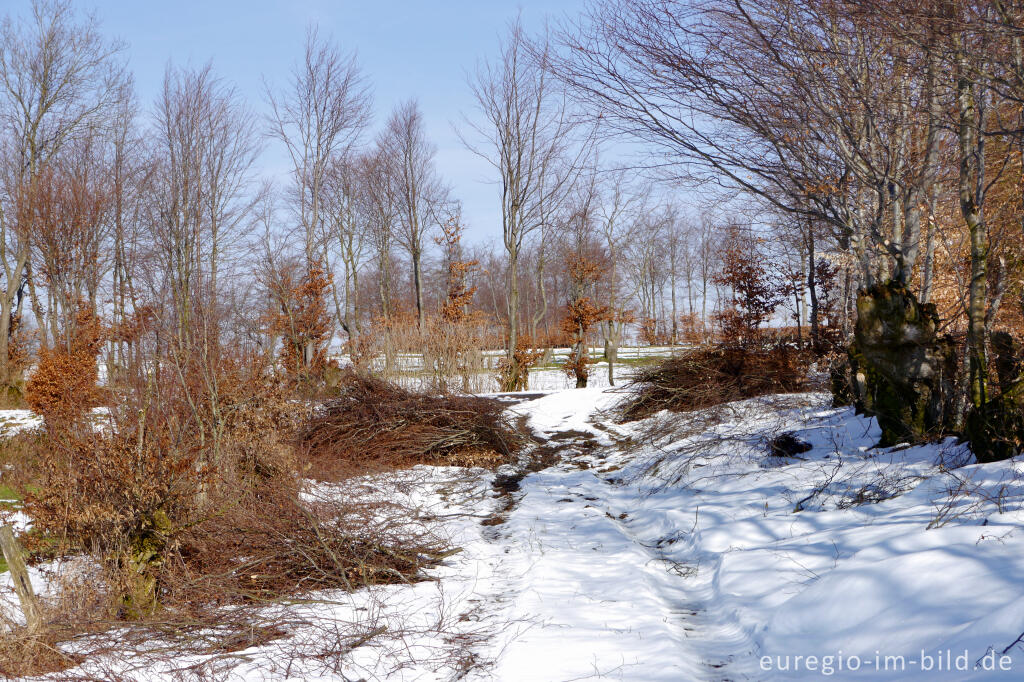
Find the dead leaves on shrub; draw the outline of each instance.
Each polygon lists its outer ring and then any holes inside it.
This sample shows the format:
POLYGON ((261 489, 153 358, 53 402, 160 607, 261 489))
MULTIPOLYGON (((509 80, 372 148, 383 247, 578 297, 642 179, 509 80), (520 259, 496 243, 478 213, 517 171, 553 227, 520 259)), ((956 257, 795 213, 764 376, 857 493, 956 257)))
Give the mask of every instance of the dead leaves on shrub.
POLYGON ((42 347, 39 351, 38 365, 26 387, 26 401, 32 410, 43 417, 48 429, 59 429, 63 430, 80 425, 87 411, 101 402, 102 396, 97 383, 98 376, 97 357, 106 335, 102 322, 95 312, 83 302, 72 320, 67 323, 62 331, 62 342, 53 347, 42 347))

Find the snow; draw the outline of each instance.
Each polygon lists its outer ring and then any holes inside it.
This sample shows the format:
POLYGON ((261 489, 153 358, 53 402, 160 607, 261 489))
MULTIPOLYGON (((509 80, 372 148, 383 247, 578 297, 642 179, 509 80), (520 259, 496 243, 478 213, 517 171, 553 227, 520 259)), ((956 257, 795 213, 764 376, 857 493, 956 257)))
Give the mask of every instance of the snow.
MULTIPOLYGON (((551 348, 551 356, 546 364, 531 368, 529 374, 529 390, 550 392, 575 388, 575 378, 567 375, 562 368, 571 353, 570 348, 551 348)), ((618 360, 614 369, 615 384, 624 384, 636 369, 636 364, 673 355, 685 351, 689 346, 623 346, 618 349, 618 360)), ((430 390, 430 376, 424 372, 423 356, 418 353, 398 353, 393 360, 394 369, 387 374, 389 380, 411 389, 430 390)), ((499 361, 505 357, 505 350, 489 350, 483 352, 485 370, 470 377, 470 390, 478 392, 492 391, 497 387, 496 374, 499 361)), ((608 388, 610 384, 608 377, 608 362, 603 360, 604 348, 593 347, 588 350, 592 361, 588 383, 590 388, 608 388)), ((352 365, 351 358, 336 347, 330 357, 343 367, 352 365)), ((373 359, 373 370, 385 375, 385 360, 383 355, 373 359)))
MULTIPOLYGON (((21 431, 43 428, 43 420, 41 416, 28 409, 0 409, 0 437, 11 436, 21 431)), ((110 411, 106 406, 91 408, 90 416, 96 429, 102 429, 109 423, 110 411)))
MULTIPOLYGON (((609 410, 623 395, 598 387, 527 396, 509 408, 560 453, 556 465, 526 474, 512 492, 497 493, 489 471, 421 466, 399 477, 365 479, 367 493, 404 499, 462 549, 433 571, 434 581, 323 596, 331 602, 282 607, 293 620, 345 623, 357 644, 359 632, 382 623, 389 629, 328 666, 315 657, 290 669, 292 679, 497 680, 685 680, 880 679, 909 680, 1022 679, 1024 645, 1013 645, 1024 626, 1024 461, 976 465, 969 451, 951 439, 935 444, 878 449, 878 425, 815 394, 763 397, 686 415, 660 414, 638 423, 616 424, 609 410), (770 439, 788 431, 813 447, 793 459, 770 456, 770 439)), ((282 653, 288 646, 314 647, 327 629, 296 625, 288 639, 246 650, 228 679, 286 679, 282 653)), ((310 494, 332 494, 330 487, 310 488, 310 494)), ((161 679, 161 668, 152 668, 147 679, 161 679)))
POLYGON ((620 679, 624 680, 844 678, 890 674, 896 679, 1019 679, 1019 648, 1001 662, 998 654, 1024 630, 1024 535, 1021 531, 1024 472, 1018 462, 954 467, 972 460, 968 451, 951 440, 928 446, 877 450, 878 426, 846 409, 830 409, 823 395, 768 397, 690 416, 659 415, 644 424, 617 425, 599 411, 622 397, 596 390, 556 393, 513 408, 529 416, 532 428, 548 435, 567 430, 590 434, 603 448, 582 448, 574 459, 526 478, 499 541, 511 547, 505 569, 512 576, 507 619, 530 619, 536 626, 510 641, 494 641, 496 680, 620 679), (789 430, 814 447, 791 462, 768 456, 767 440, 789 430), (993 649, 996 671, 974 670, 993 649), (644 435, 659 420, 664 428, 656 436, 644 435))
POLYGON ((26 409, 5 409, 0 411, 0 436, 9 436, 21 430, 39 427, 42 425, 42 418, 30 410, 26 409))

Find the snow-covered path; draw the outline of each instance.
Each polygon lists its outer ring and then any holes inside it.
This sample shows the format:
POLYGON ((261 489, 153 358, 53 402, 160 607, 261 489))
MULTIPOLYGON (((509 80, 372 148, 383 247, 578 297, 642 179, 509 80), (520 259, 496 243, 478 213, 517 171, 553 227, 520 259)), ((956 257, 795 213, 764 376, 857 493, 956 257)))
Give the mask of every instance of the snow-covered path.
POLYGON ((846 409, 829 409, 824 396, 794 396, 754 400, 729 406, 685 429, 689 416, 665 416, 671 428, 644 442, 636 425, 617 425, 602 412, 622 396, 590 390, 555 393, 517 406, 535 432, 560 448, 561 462, 523 478, 514 505, 485 537, 503 549, 491 586, 501 596, 499 621, 525 624, 493 640, 481 653, 497 662, 483 677, 501 680, 710 680, 819 678, 964 679, 1021 679, 1012 670, 1021 652, 1000 653, 1024 628, 1024 512, 1024 481, 1015 462, 944 470, 969 460, 969 452, 950 441, 930 446, 873 450, 878 428, 846 409), (768 456, 766 440, 785 431, 794 433, 814 447, 802 457, 784 460, 768 456), (951 486, 951 474, 970 484, 951 486))
POLYGON ((683 519, 675 508, 646 509, 635 487, 623 484, 617 474, 628 459, 614 448, 630 436, 598 414, 622 396, 591 390, 550 395, 518 407, 539 435, 561 446, 562 463, 527 476, 521 483, 516 505, 491 538, 508 547, 501 572, 508 577, 508 618, 533 625, 510 641, 497 641, 498 663, 493 672, 496 679, 544 681, 590 679, 671 681, 721 678, 737 650, 749 656, 754 648, 746 632, 713 604, 717 557, 699 557, 689 545, 684 529, 692 531, 695 519, 683 519), (668 525, 678 529, 667 534, 660 532, 668 525))

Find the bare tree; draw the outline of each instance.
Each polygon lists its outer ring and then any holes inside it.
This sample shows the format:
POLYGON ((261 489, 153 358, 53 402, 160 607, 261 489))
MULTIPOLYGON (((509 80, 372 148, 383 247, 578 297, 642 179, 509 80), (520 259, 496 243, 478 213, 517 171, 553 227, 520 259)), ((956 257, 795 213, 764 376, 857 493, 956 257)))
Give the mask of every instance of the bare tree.
POLYGON ((637 226, 645 208, 645 198, 650 188, 645 186, 631 187, 625 171, 614 171, 605 180, 600 204, 597 209, 598 233, 602 240, 607 259, 607 269, 603 282, 606 292, 605 301, 609 312, 601 324, 604 338, 604 355, 608 365, 608 379, 611 386, 615 385, 614 375, 619 349, 627 324, 633 320, 629 305, 630 301, 624 290, 628 255, 631 242, 637 236, 637 226))
POLYGON ((113 179, 102 136, 95 134, 80 136, 69 143, 60 154, 41 171, 35 183, 32 239, 32 259, 36 266, 36 272, 46 284, 49 337, 55 343, 69 348, 77 336, 76 319, 81 304, 86 304, 89 311, 96 311, 100 286, 111 265, 111 215, 114 196, 113 179))
POLYGON ((702 328, 707 341, 709 332, 708 315, 709 285, 713 280, 719 266, 719 253, 715 240, 720 227, 715 224, 713 216, 704 212, 700 217, 698 223, 695 248, 697 258, 700 288, 701 311, 700 316, 702 328))
POLYGON ((294 68, 288 88, 276 94, 267 85, 266 95, 270 105, 269 134, 285 146, 292 164, 294 199, 298 222, 303 234, 304 251, 307 262, 312 263, 319 255, 317 239, 322 233, 323 193, 329 168, 334 158, 353 147, 369 120, 371 100, 368 88, 353 55, 344 55, 333 45, 321 39, 315 29, 310 28, 307 33, 303 60, 294 68))
MULTIPOLYGON (((493 166, 497 173, 500 187, 503 243, 508 258, 507 350, 511 377, 520 376, 513 357, 519 339, 520 311, 519 259, 525 239, 542 225, 545 212, 574 182, 586 153, 585 144, 579 144, 565 98, 547 74, 548 46, 545 40, 530 48, 521 22, 517 20, 510 26, 496 62, 486 62, 479 69, 471 85, 483 122, 467 122, 483 142, 464 139, 466 146, 493 166)), ((518 388, 512 381, 503 386, 504 391, 518 388)))
MULTIPOLYGON (((135 285, 134 276, 142 250, 142 216, 147 184, 150 179, 152 166, 136 121, 137 103, 129 83, 125 83, 122 99, 110 126, 110 159, 112 243, 111 289, 112 299, 112 323, 115 328, 127 329, 130 317, 140 305, 139 293, 135 285)), ((114 334, 111 351, 108 357, 108 377, 113 377, 116 368, 127 364, 127 340, 123 335, 114 334)))
POLYGON ((669 340, 671 345, 677 344, 679 337, 679 310, 677 292, 686 249, 687 224, 685 216, 680 215, 680 209, 675 205, 670 203, 664 207, 662 218, 665 224, 663 246, 668 268, 667 278, 670 295, 670 307, 669 340))
POLYGON ((373 151, 362 157, 361 162, 362 196, 378 272, 378 292, 382 315, 387 321, 393 312, 393 280, 392 265, 393 247, 400 209, 392 181, 393 173, 390 166, 394 161, 388 155, 382 139, 378 138, 378 142, 373 151))
POLYGON ((637 224, 636 229, 644 238, 630 241, 629 268, 629 275, 634 293, 639 306, 640 319, 638 320, 643 342, 654 345, 658 339, 659 305, 661 301, 661 295, 667 275, 662 252, 664 222, 649 215, 644 215, 637 224))
POLYGON ((570 352, 563 370, 576 380, 576 388, 586 388, 590 374, 589 339, 592 328, 608 318, 609 308, 595 300, 597 285, 607 277, 609 270, 606 255, 597 232, 597 213, 600 196, 596 173, 590 173, 585 182, 581 182, 568 205, 570 209, 562 229, 562 243, 566 275, 566 303, 561 323, 562 332, 570 339, 570 352))
POLYGON ((210 422, 202 424, 199 433, 212 435, 212 462, 217 462, 223 425, 218 384, 222 351, 221 320, 225 312, 218 302, 224 284, 221 269, 229 246, 240 236, 255 203, 250 188, 252 163, 258 150, 252 116, 239 100, 235 90, 214 76, 209 65, 197 71, 168 67, 155 117, 154 152, 156 158, 149 218, 151 247, 157 270, 151 282, 151 300, 166 300, 167 308, 163 321, 167 326, 170 345, 167 360, 197 420, 208 414, 210 422), (198 407, 201 400, 208 401, 208 411, 198 407))
POLYGON ((198 71, 168 67, 156 114, 156 153, 158 161, 151 228, 155 247, 172 301, 176 331, 175 338, 183 353, 193 343, 195 333, 216 339, 216 330, 199 330, 193 317, 194 303, 215 300, 222 263, 228 248, 238 240, 254 205, 254 195, 250 193, 252 165, 258 151, 252 115, 240 102, 236 91, 215 76, 208 65, 198 71))
MULTIPOLYGON (((72 2, 61 0, 38 0, 31 5, 29 16, 17 19, 7 16, 0 27, 0 128, 3 192, 0 202, 0 261, 4 280, 0 298, 0 383, 10 388, 21 380, 8 360, 13 323, 19 318, 27 284, 31 284, 30 249, 34 195, 40 172, 75 136, 99 123, 122 97, 125 78, 120 45, 103 40, 93 16, 78 22, 72 2)), ((40 318, 40 330, 47 328, 40 318)))
POLYGON ((412 100, 397 107, 389 119, 384 133, 383 142, 393 175, 391 179, 400 214, 396 236, 398 242, 407 252, 411 260, 416 311, 420 328, 424 325, 426 313, 423 302, 423 273, 424 237, 431 223, 436 222, 443 203, 447 200, 448 191, 441 182, 434 166, 435 147, 427 140, 422 114, 416 102, 412 100))
POLYGON ((365 254, 369 239, 369 218, 360 199, 363 188, 360 176, 359 158, 350 154, 334 160, 330 167, 325 186, 324 212, 326 216, 324 225, 327 232, 323 240, 325 245, 325 260, 330 263, 329 253, 335 253, 342 264, 342 284, 340 290, 336 279, 332 283, 335 308, 339 323, 351 342, 356 340, 360 333, 359 274, 364 264, 365 254))
MULTIPOLYGON (((552 68, 608 130, 653 144, 660 152, 655 165, 673 178, 750 194, 776 208, 829 225, 860 253, 864 283, 892 278, 907 283, 918 256, 922 206, 935 179, 941 138, 941 94, 937 60, 900 39, 878 14, 852 11, 839 0, 717 0, 705 3, 653 0, 595 3, 588 19, 564 30, 558 38, 566 53, 552 62, 552 68)), ((934 34, 923 31, 921 41, 934 40, 934 34)))
POLYGON ((989 59, 988 33, 970 31, 970 17, 950 13, 951 59, 956 86, 956 126, 959 151, 958 193, 961 212, 969 232, 971 269, 967 301, 968 331, 969 397, 973 408, 981 408, 988 401, 987 382, 988 370, 985 327, 988 298, 988 260, 989 244, 988 227, 984 211, 988 183, 985 159, 986 150, 985 135, 991 93, 988 80, 975 75, 988 73, 985 62, 989 59))

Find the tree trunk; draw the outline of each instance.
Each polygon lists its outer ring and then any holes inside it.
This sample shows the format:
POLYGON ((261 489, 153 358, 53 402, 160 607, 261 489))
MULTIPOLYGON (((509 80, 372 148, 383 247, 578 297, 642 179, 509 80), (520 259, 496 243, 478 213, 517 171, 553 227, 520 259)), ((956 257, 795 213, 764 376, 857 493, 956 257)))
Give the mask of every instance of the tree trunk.
POLYGON ((850 347, 851 371, 858 410, 877 418, 882 431, 881 445, 890 446, 902 442, 918 442, 930 436, 948 433, 953 429, 955 414, 950 407, 955 391, 955 350, 949 340, 938 336, 939 321, 935 306, 920 304, 911 292, 899 281, 894 280, 859 291, 854 343, 850 347))
POLYGON ((799 287, 794 287, 795 318, 796 324, 796 336, 798 349, 803 350, 801 310, 801 299, 799 287))
POLYGON ((412 257, 413 265, 414 285, 419 329, 423 330, 425 323, 425 312, 423 304, 422 279, 421 262, 421 254, 419 250, 413 250, 412 257))
POLYGON ((509 288, 508 311, 508 330, 509 346, 508 350, 509 358, 513 356, 518 340, 518 324, 519 302, 520 295, 518 277, 518 253, 509 252, 509 288))
POLYGON ((524 390, 528 390, 528 376, 519 365, 519 360, 516 354, 516 348, 519 341, 518 324, 519 303, 518 262, 518 250, 513 247, 508 247, 509 265, 508 320, 508 345, 506 357, 506 369, 501 379, 501 390, 506 392, 524 390))
POLYGON ((615 365, 617 361, 618 347, 618 339, 606 339, 605 355, 608 363, 608 380, 610 386, 615 386, 614 373, 615 365))
POLYGON ((537 314, 533 319, 533 331, 536 343, 536 328, 538 324, 542 322, 546 324, 548 308, 548 302, 546 288, 544 278, 546 266, 546 260, 543 254, 538 254, 539 261, 537 270, 538 282, 538 286, 540 297, 541 307, 537 314))
POLYGON ((12 310, 13 300, 7 295, 0 297, 0 381, 6 392, 11 392, 14 388, 13 373, 10 361, 10 343, 12 310))
POLYGON ((587 365, 588 355, 588 351, 583 332, 579 329, 580 338, 574 345, 572 352, 574 359, 575 357, 574 371, 577 389, 586 388, 588 383, 588 370, 587 365))
POLYGON ((925 259, 922 280, 922 290, 921 299, 923 303, 929 303, 931 298, 934 275, 935 243, 935 233, 936 229, 935 220, 935 212, 936 198, 934 189, 930 196, 929 205, 930 203, 928 225, 926 235, 925 259))
POLYGON ((18 597, 26 622, 26 627, 30 633, 39 628, 42 620, 38 605, 25 564, 23 552, 13 533, 12 526, 5 525, 0 528, 0 549, 7 563, 15 591, 18 597))
POLYGON ((158 593, 158 574, 163 561, 163 554, 167 541, 173 530, 171 521, 163 511, 157 510, 147 520, 146 527, 139 531, 131 540, 130 547, 122 558, 125 562, 126 574, 130 577, 122 597, 122 605, 128 619, 141 619, 152 615, 159 608, 158 593))
POLYGON ((808 228, 808 273, 807 282, 810 304, 809 324, 812 349, 816 353, 820 353, 822 349, 820 333, 819 308, 819 302, 816 289, 816 245, 812 226, 808 228))
POLYGON ((671 330, 671 345, 674 346, 677 344, 678 334, 678 314, 677 310, 676 281, 675 264, 673 258, 671 275, 672 281, 670 289, 671 297, 671 313, 672 317, 671 330))
POLYGON ((983 212, 985 187, 984 164, 984 139, 981 133, 981 124, 984 118, 981 108, 984 104, 976 99, 965 52, 957 38, 957 71, 958 138, 960 151, 959 192, 961 212, 970 233, 971 278, 969 283, 968 312, 969 395, 972 407, 979 408, 987 401, 987 360, 984 335, 986 314, 988 238, 983 212))
POLYGON ((0 298, 0 386, 10 399, 20 400, 22 391, 22 368, 13 366, 11 360, 11 347, 12 335, 17 332, 12 326, 12 322, 21 316, 22 305, 24 296, 24 284, 23 275, 27 260, 27 253, 23 249, 16 258, 14 267, 8 271, 5 265, 8 288, 0 298), (14 282, 19 283, 15 287, 14 282))

